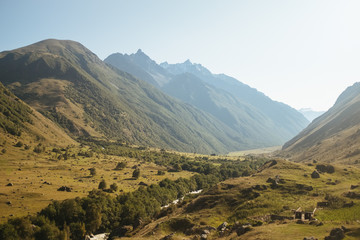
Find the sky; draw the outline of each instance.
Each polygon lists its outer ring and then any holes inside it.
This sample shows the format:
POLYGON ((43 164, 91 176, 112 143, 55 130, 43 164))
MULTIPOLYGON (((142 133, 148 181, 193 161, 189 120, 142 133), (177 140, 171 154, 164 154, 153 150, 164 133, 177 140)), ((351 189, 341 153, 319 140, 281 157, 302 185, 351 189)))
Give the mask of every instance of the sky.
POLYGON ((224 73, 264 93, 274 100, 283 102, 297 109, 304 108, 311 108, 315 110, 326 110, 332 106, 341 92, 360 79, 360 1, 355 0, 186 0, 53 0, 0 0, 0 51, 10 50, 31 44, 48 38, 67 39, 80 42, 102 59, 115 52, 134 54, 139 48, 158 63, 164 62, 175 63, 183 62, 189 59, 194 63, 199 63, 214 73, 224 73))

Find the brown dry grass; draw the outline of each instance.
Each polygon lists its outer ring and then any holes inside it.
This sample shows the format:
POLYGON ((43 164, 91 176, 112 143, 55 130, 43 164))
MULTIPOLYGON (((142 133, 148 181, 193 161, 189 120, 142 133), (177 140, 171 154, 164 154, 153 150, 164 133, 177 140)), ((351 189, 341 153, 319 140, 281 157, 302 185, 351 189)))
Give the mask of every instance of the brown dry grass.
MULTIPOLYGON (((33 152, 34 143, 28 143, 33 147, 28 150, 21 148, 13 147, 19 139, 12 137, 1 137, 0 142, 3 146, 0 149, 4 148, 8 149, 5 154, 0 154, 0 209, 1 217, 0 222, 4 222, 9 216, 23 216, 29 214, 33 214, 45 207, 53 200, 61 200, 78 197, 85 197, 93 189, 97 189, 100 181, 104 179, 108 186, 113 183, 117 183, 118 187, 124 192, 132 191, 138 188, 140 181, 144 182, 148 184, 156 183, 165 178, 176 179, 180 177, 187 178, 194 174, 186 171, 170 173, 160 176, 156 175, 158 170, 167 170, 163 167, 160 167, 152 163, 141 163, 133 159, 113 156, 100 155, 94 154, 94 157, 89 158, 80 156, 66 160, 55 160, 55 153, 51 152, 52 147, 47 147, 45 153, 38 154, 33 152), (135 180, 131 179, 134 164, 141 169, 141 175, 139 179, 135 180), (127 161, 127 167, 121 171, 113 170, 119 161, 127 161), (67 186, 72 188, 73 192, 60 192, 56 190, 62 186, 67 186), (96 167, 97 175, 91 178, 88 168, 96 167), (5 186, 11 182, 14 186, 5 186), (48 181, 51 185, 43 184, 48 181), (6 204, 10 201, 11 205, 6 204)), ((74 153, 79 151, 80 147, 72 147, 69 152, 74 153)), ((120 190, 112 195, 121 194, 120 190)))

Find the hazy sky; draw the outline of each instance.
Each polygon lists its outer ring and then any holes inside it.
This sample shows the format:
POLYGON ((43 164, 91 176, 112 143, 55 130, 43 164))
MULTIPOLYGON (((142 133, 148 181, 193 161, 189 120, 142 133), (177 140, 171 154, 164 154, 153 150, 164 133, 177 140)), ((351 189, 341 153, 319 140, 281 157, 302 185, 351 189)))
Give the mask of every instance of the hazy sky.
POLYGON ((281 101, 297 109, 308 107, 318 110, 326 110, 333 105, 338 95, 347 87, 360 80, 360 1, 341 0, 337 1, 327 0, 247 0, 126 0, 75 0, 0 0, 0 51, 9 50, 30 44, 47 38, 68 39, 79 41, 102 59, 115 52, 132 53, 140 48, 158 63, 165 61, 172 63, 183 62, 188 59, 195 63, 200 63, 214 73, 225 73, 263 92, 274 100, 281 101))

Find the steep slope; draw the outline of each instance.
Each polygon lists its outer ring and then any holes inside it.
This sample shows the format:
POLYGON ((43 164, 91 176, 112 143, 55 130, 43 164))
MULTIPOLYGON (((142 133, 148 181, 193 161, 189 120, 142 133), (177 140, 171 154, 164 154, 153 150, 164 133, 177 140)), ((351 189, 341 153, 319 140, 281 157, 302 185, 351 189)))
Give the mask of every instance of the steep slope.
MULTIPOLYGON (((272 100, 261 92, 242 83, 236 79, 223 74, 213 74, 207 69, 200 64, 193 64, 188 60, 183 63, 173 64, 164 63, 160 64, 162 66, 171 73, 176 74, 188 72, 193 74, 211 85, 229 92, 234 96, 240 99, 240 101, 245 102, 256 108, 266 116, 272 120, 275 125, 283 130, 283 136, 286 135, 283 139, 285 141, 295 135, 308 125, 308 120, 300 113, 286 104, 278 102, 272 100)), ((274 132, 278 132, 277 128, 274 132)), ((270 125, 268 129, 271 129, 270 125)))
POLYGON ((275 126, 271 120, 256 108, 246 103, 241 101, 228 92, 208 84, 190 73, 185 73, 177 75, 171 79, 171 81, 162 88, 166 93, 194 106, 195 106, 209 113, 230 127, 242 137, 242 142, 247 142, 248 144, 244 147, 248 149, 257 148, 264 146, 277 145, 281 145, 288 135, 282 129, 275 126))
POLYGON ((181 103, 169 97, 145 82, 109 66, 103 62, 93 53, 77 42, 54 40, 47 40, 19 49, 0 53, 0 80, 10 88, 23 100, 63 127, 70 134, 74 137, 98 137, 114 139, 135 144, 195 152, 226 152, 240 148, 241 144, 237 142, 236 137, 229 128, 215 118, 192 107, 181 103))
POLYGON ((304 116, 290 107, 282 103, 275 102, 256 90, 232 78, 225 75, 214 75, 210 71, 199 64, 193 64, 188 60, 181 64, 173 64, 163 63, 158 65, 140 50, 135 54, 128 55, 118 53, 110 55, 104 61, 121 70, 128 72, 141 79, 143 79, 164 91, 166 93, 198 108, 210 114, 231 128, 235 133, 239 135, 243 144, 242 149, 247 149, 280 145, 295 135, 305 127, 308 123, 304 116))
POLYGON ((283 147, 283 152, 297 161, 309 160, 313 160, 331 162, 338 161, 350 163, 358 159, 360 152, 360 83, 355 83, 353 86, 349 87, 341 94, 332 108, 316 119, 305 129, 295 137, 286 143, 283 147))
POLYGON ((76 144, 76 142, 72 139, 61 129, 55 124, 32 108, 15 96, 12 92, 5 88, 0 81, 0 139, 2 139, 1 143, 6 140, 10 142, 15 141, 19 141, 30 145, 31 142, 40 143, 46 143, 47 145, 66 146, 72 144, 76 144))

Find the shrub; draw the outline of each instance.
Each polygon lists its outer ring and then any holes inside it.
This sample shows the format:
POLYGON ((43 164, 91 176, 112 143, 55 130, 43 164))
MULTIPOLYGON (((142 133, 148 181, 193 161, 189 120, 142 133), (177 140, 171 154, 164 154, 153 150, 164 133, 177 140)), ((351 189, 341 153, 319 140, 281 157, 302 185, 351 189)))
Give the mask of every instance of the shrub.
POLYGON ((115 170, 120 170, 124 169, 127 165, 127 163, 125 162, 119 162, 116 167, 115 170))
POLYGON ((18 141, 15 146, 16 147, 22 147, 24 144, 20 141, 18 141))
POLYGON ((91 176, 95 176, 97 173, 96 169, 94 168, 90 168, 89 171, 90 169, 90 174, 91 176))
POLYGON ((138 179, 140 176, 140 168, 139 170, 138 168, 134 170, 132 176, 133 178, 138 179))
POLYGON ((102 180, 99 184, 98 189, 104 190, 105 188, 106 190, 107 185, 105 180, 102 180))

